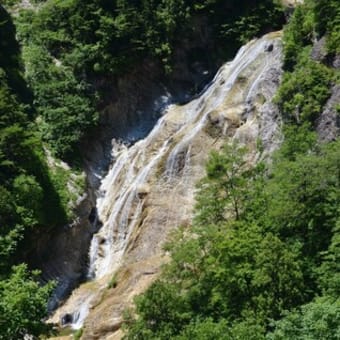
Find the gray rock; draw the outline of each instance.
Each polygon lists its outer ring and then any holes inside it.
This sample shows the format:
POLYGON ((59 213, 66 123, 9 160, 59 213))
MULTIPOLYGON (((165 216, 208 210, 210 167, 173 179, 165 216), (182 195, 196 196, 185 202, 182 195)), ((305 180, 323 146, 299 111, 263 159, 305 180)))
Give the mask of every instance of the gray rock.
POLYGON ((50 311, 54 310, 83 279, 87 271, 88 251, 93 234, 96 230, 93 224, 97 223, 96 218, 96 212, 94 208, 95 203, 91 188, 88 188, 87 193, 82 196, 78 201, 75 213, 77 217, 69 224, 63 227, 55 228, 53 232, 32 234, 31 242, 32 246, 27 256, 30 267, 35 268, 39 268, 42 272, 42 280, 45 281, 53 280, 57 282, 57 286, 49 302, 48 307, 50 311))
POLYGON ((333 67, 337 69, 340 69, 340 54, 339 54, 337 55, 336 55, 333 61, 333 67))
POLYGON ((316 61, 322 61, 326 58, 327 54, 326 45, 326 39, 327 38, 323 37, 322 38, 314 43, 311 53, 311 59, 312 59, 316 61))
POLYGON ((326 142, 333 141, 339 136, 340 128, 340 117, 337 111, 336 107, 340 102, 340 85, 335 85, 332 89, 332 94, 325 106, 323 111, 317 123, 317 131, 320 142, 326 142))

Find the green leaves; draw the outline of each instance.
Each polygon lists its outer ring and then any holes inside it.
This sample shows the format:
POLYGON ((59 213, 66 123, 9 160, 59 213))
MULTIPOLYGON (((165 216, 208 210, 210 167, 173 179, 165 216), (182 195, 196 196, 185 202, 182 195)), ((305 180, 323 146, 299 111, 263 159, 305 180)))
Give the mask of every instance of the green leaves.
POLYGON ((299 60, 299 56, 301 52, 305 46, 311 44, 313 36, 313 23, 312 14, 309 7, 309 0, 303 8, 300 4, 294 11, 294 13, 290 19, 289 24, 285 27, 284 32, 283 40, 284 44, 284 65, 287 70, 291 71, 299 60))
POLYGON ((37 336, 44 332, 49 328, 43 321, 47 314, 47 300, 53 287, 53 282, 41 287, 38 282, 38 272, 28 273, 26 265, 20 265, 13 268, 13 272, 8 279, 0 281, 0 339, 13 340, 24 338, 25 334, 29 334, 37 336))
POLYGON ((290 120, 300 125, 307 121, 313 125, 314 125, 321 112, 322 108, 326 102, 330 95, 330 86, 333 79, 333 72, 326 66, 311 60, 309 57, 310 50, 308 47, 301 56, 293 72, 286 72, 284 75, 282 84, 279 89, 277 96, 278 103, 284 115, 290 120))
POLYGON ((310 124, 311 129, 315 126, 325 104, 331 93, 331 86, 336 80, 337 72, 330 67, 335 53, 339 52, 340 40, 340 9, 336 0, 325 1, 307 0, 304 4, 297 7, 284 31, 284 66, 286 70, 276 98, 279 105, 288 122, 302 126, 306 123, 310 124), (326 38, 326 45, 322 44, 322 41, 316 44, 316 39, 326 38), (314 60, 310 59, 312 54, 314 55, 314 60))
POLYGON ((27 78, 33 88, 36 95, 35 106, 42 119, 40 126, 43 138, 49 145, 51 150, 58 156, 65 159, 71 159, 76 157, 79 153, 78 147, 80 141, 89 129, 96 124, 98 116, 92 105, 91 99, 86 97, 88 90, 84 82, 78 82, 75 78, 70 68, 52 61, 46 54, 46 50, 36 45, 33 45, 24 49, 25 58, 29 61, 29 65, 27 69, 27 78))
POLYGON ((276 330, 267 336, 267 340, 288 340, 292 339, 303 340, 307 340, 311 339, 320 340, 326 339, 333 340, 339 339, 340 335, 340 299, 318 298, 312 303, 304 305, 300 310, 290 313, 284 318, 275 324, 276 330))
MULTIPOLYGON (((317 269, 319 285, 325 295, 331 296, 338 299, 340 292, 340 229, 340 221, 339 217, 337 221, 333 231, 333 236, 328 250, 322 253, 322 262, 321 266, 317 269)), ((338 216, 340 215, 338 211, 338 216)))
POLYGON ((60 222, 65 223, 65 212, 60 205, 60 198, 55 189, 55 185, 51 182, 41 142, 34 121, 34 113, 28 100, 26 85, 22 84, 20 59, 15 41, 14 30, 10 24, 9 17, 0 5, 0 43, 1 47, 0 58, 0 205, 0 339, 9 340, 23 339, 27 335, 37 336, 49 329, 42 320, 47 316, 47 303, 52 287, 52 283, 42 287, 39 282, 39 272, 30 273, 24 264, 11 269, 12 264, 21 262, 21 256, 33 245, 26 241, 32 234, 33 229, 44 226, 50 227, 60 222))
POLYGON ((247 150, 234 144, 225 146, 222 153, 213 152, 206 166, 207 177, 202 180, 198 186, 197 203, 196 207, 197 213, 195 218, 195 222, 202 225, 213 224, 217 225, 229 218, 239 219, 245 202, 247 193, 251 182, 256 172, 255 170, 250 168, 245 158, 247 150))
MULTIPOLYGON (((17 21, 19 38, 24 47, 24 55, 29 83, 35 94, 35 105, 44 122, 42 129, 44 139, 57 156, 69 160, 76 156, 79 142, 97 122, 97 99, 94 87, 90 84, 96 83, 94 76, 109 79, 131 69, 144 58, 160 61, 164 68, 165 73, 170 73, 173 65, 174 48, 180 44, 179 40, 184 41, 197 40, 195 30, 202 30, 193 18, 200 9, 209 22, 216 38, 218 49, 222 50, 221 45, 226 46, 230 56, 240 45, 240 34, 243 40, 251 38, 267 29, 268 20, 281 28, 283 13, 271 0, 264 0, 257 4, 244 1, 240 4, 233 0, 192 1, 188 0, 137 1, 123 0, 112 2, 105 1, 51 0, 42 4, 37 11, 29 10, 22 10, 17 21), (221 37, 221 29, 226 22, 232 27, 237 27, 235 34, 226 39, 221 37)), ((191 56, 195 51, 190 51, 191 56)))
MULTIPOLYGON (((214 152, 207 163, 207 175, 199 185, 195 218, 192 227, 180 227, 166 247, 173 259, 165 268, 161 278, 142 296, 137 300, 137 319, 129 318, 127 339, 175 339, 210 338, 213 334, 218 339, 263 339, 267 336, 271 339, 309 339, 303 334, 314 335, 318 340, 322 333, 331 334, 331 329, 337 330, 336 323, 330 322, 338 307, 334 305, 325 306, 312 303, 302 308, 302 313, 293 310, 309 302, 320 292, 318 285, 326 292, 337 298, 339 289, 338 250, 339 246, 338 229, 340 193, 340 163, 339 142, 309 150, 310 137, 307 133, 305 144, 293 156, 291 142, 287 140, 289 147, 283 146, 283 151, 276 156, 270 172, 260 164, 253 169, 246 161, 246 149, 233 145, 226 146, 220 153, 214 152), (323 320, 317 321, 323 312, 327 313, 323 320), (269 334, 274 325, 278 330, 269 334), (235 201, 239 207, 236 214, 235 201), (287 311, 294 311, 287 316, 287 311), (279 323, 272 322, 282 319, 279 323)), ((296 139, 303 140, 302 135, 296 139)))
POLYGON ((188 326, 186 326, 179 336, 174 337, 173 339, 178 340, 185 340, 189 339, 202 340, 210 340, 221 339, 231 333, 228 328, 227 323, 223 320, 219 322, 215 322, 210 318, 206 318, 208 319, 192 321, 188 326))
POLYGON ((177 334, 179 329, 185 324, 189 323, 191 318, 190 310, 187 301, 178 291, 174 285, 170 285, 164 282, 158 281, 152 285, 145 295, 136 299, 137 310, 140 316, 138 320, 134 321, 130 329, 130 333, 129 338, 134 339, 164 339, 168 339, 177 334))
POLYGON ((313 13, 315 17, 315 22, 316 30, 319 36, 326 35, 327 39, 327 43, 328 51, 333 54, 340 53, 340 10, 339 5, 337 0, 320 0, 318 1, 313 1, 313 13))
POLYGON ((231 10, 228 11, 228 15, 233 19, 227 19, 225 23, 222 24, 220 31, 221 36, 227 39, 235 40, 242 44, 244 44, 251 39, 263 33, 266 28, 271 26, 272 27, 276 25, 281 26, 284 22, 282 6, 274 1, 270 0, 263 0, 259 2, 241 1, 236 2, 234 1, 228 1, 232 3, 236 3, 236 6, 230 6, 231 10))

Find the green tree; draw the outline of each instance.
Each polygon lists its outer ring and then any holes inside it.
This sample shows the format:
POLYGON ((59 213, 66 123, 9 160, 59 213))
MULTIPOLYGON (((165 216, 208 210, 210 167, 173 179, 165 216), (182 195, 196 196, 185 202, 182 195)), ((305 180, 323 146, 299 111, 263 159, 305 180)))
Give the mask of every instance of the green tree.
POLYGON ((207 340, 224 339, 231 333, 225 320, 222 320, 218 322, 214 322, 212 319, 208 318, 209 319, 199 320, 195 322, 191 322, 188 326, 186 326, 179 336, 174 337, 175 340, 187 340, 191 339, 202 340, 207 340))
POLYGON ((335 227, 333 231, 333 235, 331 243, 327 251, 322 253, 322 258, 323 260, 321 265, 317 271, 319 275, 319 283, 322 290, 324 294, 336 298, 339 296, 340 292, 340 229, 340 220, 338 220, 335 227))
POLYGON ((333 78, 333 71, 326 66, 311 60, 309 57, 310 50, 308 47, 301 55, 294 71, 292 72, 287 72, 284 74, 282 83, 277 94, 277 101, 286 119, 291 120, 299 125, 308 122, 314 125, 322 109, 330 95, 330 88, 333 78))
POLYGON ((319 36, 320 37, 326 35, 327 39, 327 43, 328 51, 333 54, 340 53, 340 11, 338 3, 336 0, 328 0, 330 1, 322 0, 317 1, 313 1, 313 13, 315 18, 315 22, 316 30, 319 36))
POLYGON ((11 340, 23 339, 26 334, 37 336, 47 331, 49 327, 42 321, 47 315, 47 300, 53 287, 51 283, 41 287, 38 282, 39 273, 35 272, 29 273, 25 265, 20 265, 13 268, 13 272, 8 279, 0 281, 0 339, 11 340))
POLYGON ((248 163, 246 159, 247 148, 240 147, 235 144, 231 145, 226 145, 220 153, 216 152, 212 152, 206 166, 207 175, 199 184, 198 189, 196 209, 197 213, 195 219, 195 223, 203 225, 210 224, 218 224, 225 221, 229 218, 239 219, 243 209, 251 183, 257 173, 248 163))
POLYGON ((19 47, 15 37, 15 28, 8 14, 0 4, 0 131, 0 238, 0 279, 6 279, 9 275, 11 266, 22 261, 21 254, 25 253, 32 244, 27 240, 33 234, 28 232, 34 228, 44 227, 45 232, 54 226, 66 223, 64 207, 60 204, 60 198, 55 186, 51 179, 51 174, 48 168, 42 144, 35 121, 35 115, 30 94, 22 77, 23 69, 19 47))
POLYGON ((136 298, 136 307, 139 317, 137 320, 133 318, 127 320, 129 327, 129 332, 128 339, 139 339, 143 340, 152 339, 169 339, 176 335, 184 325, 189 323, 191 318, 190 310, 188 304, 185 299, 174 285, 169 284, 165 282, 158 281, 149 288, 145 294, 136 298))
POLYGON ((339 339, 340 335, 340 299, 318 298, 312 303, 302 306, 301 310, 290 313, 284 318, 275 324, 276 328, 275 331, 267 336, 267 340, 288 340, 292 339, 303 340, 311 340, 309 339, 321 340, 325 339, 334 340, 339 339))
POLYGON ((140 298, 143 303, 137 303, 137 319, 131 318, 127 338, 133 340, 137 330, 146 337, 165 339, 176 335, 181 339, 193 337, 204 337, 211 327, 216 326, 216 336, 225 329, 230 339, 263 339, 271 327, 272 321, 285 317, 286 313, 312 300, 319 293, 318 282, 325 292, 336 297, 338 272, 337 255, 338 241, 336 224, 339 220, 340 158, 338 142, 308 150, 308 134, 306 143, 293 157, 290 153, 291 145, 283 148, 283 152, 277 155, 270 171, 264 171, 261 165, 252 169, 244 163, 244 149, 234 147, 232 153, 229 146, 220 153, 214 153, 207 164, 207 176, 201 183, 213 183, 200 188, 193 226, 180 228, 166 247, 171 256, 171 262, 165 267, 161 280, 156 282, 155 287, 171 293, 158 297, 153 288, 140 298), (236 215, 232 201, 236 197, 242 203, 240 213, 236 215), (235 174, 237 181, 231 180, 230 173, 235 174), (235 190, 231 199, 226 195, 235 190), (230 208, 233 213, 223 214, 230 208), (216 210, 216 200, 219 204, 216 210))

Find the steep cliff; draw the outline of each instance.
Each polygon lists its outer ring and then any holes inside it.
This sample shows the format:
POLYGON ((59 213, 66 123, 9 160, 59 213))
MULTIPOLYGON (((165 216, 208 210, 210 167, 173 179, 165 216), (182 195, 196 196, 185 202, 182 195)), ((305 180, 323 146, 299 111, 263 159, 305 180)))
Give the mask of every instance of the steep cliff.
POLYGON ((228 140, 234 139, 250 147, 249 162, 255 163, 259 156, 257 145, 262 140, 265 155, 269 155, 280 144, 280 115, 272 100, 279 82, 281 71, 281 46, 279 33, 273 33, 243 47, 233 61, 222 66, 212 82, 196 98, 184 105, 168 105, 163 112, 161 117, 148 136, 129 147, 122 145, 115 145, 113 149, 114 160, 111 169, 102 182, 97 202, 98 216, 103 225, 92 241, 90 256, 90 271, 91 281, 75 290, 70 298, 57 312, 50 321, 58 322, 68 320, 76 328, 80 328, 86 316, 84 338, 107 338, 119 327, 123 310, 130 304, 134 295, 144 290, 156 276, 162 263, 167 260, 162 247, 169 233, 177 226, 190 223, 194 201, 195 184, 203 174, 204 165, 210 150, 218 149, 228 140), (113 284, 113 275, 117 281, 113 284))
MULTIPOLYGON (((120 338, 122 334, 120 330, 123 310, 130 304, 134 296, 145 290, 158 275, 161 264, 167 262, 167 255, 161 250, 169 232, 178 225, 186 225, 191 223, 194 192, 194 184, 203 174, 203 165, 207 159, 207 151, 217 149, 230 138, 253 148, 253 153, 249 153, 249 162, 254 163, 258 160, 255 145, 261 140, 266 155, 270 155, 282 141, 281 128, 281 114, 272 100, 280 83, 281 65, 280 43, 271 37, 265 37, 257 43, 252 43, 242 49, 230 65, 223 66, 209 86, 195 99, 185 105, 172 105, 168 106, 150 135, 130 148, 119 146, 113 148, 114 163, 107 177, 103 180, 101 188, 103 197, 98 200, 98 212, 104 226, 95 237, 91 247, 91 268, 92 282, 76 291, 54 320, 66 312, 75 329, 80 327, 89 307, 90 311, 85 321, 83 332, 85 339, 111 339, 120 338), (82 307, 80 311, 72 311, 79 303, 82 307)), ((336 111, 336 106, 339 102, 337 85, 329 81, 330 95, 315 125, 321 141, 331 141, 337 139, 339 132, 339 122, 336 111)), ((322 51, 322 40, 316 42, 309 56, 322 63, 327 53, 322 51)), ((337 59, 335 55, 330 63, 336 68, 337 59)))
MULTIPOLYGON (((101 178, 105 174, 112 159, 112 144, 123 143, 129 145, 146 136, 169 103, 186 101, 209 81, 221 63, 221 56, 231 56, 245 39, 283 24, 283 14, 271 1, 265 1, 258 8, 254 2, 240 6, 233 1, 196 4, 181 2, 166 2, 159 4, 136 4, 127 6, 125 2, 115 5, 75 1, 56 2, 51 0, 29 6, 24 2, 14 7, 18 29, 18 35, 23 46, 23 53, 26 64, 26 77, 35 94, 35 107, 39 115, 39 125, 43 140, 48 143, 48 148, 57 156, 67 160, 70 164, 80 162, 84 165, 87 178, 84 195, 78 192, 75 201, 79 202, 79 207, 74 207, 73 215, 81 215, 73 221, 69 220, 50 233, 33 234, 30 250, 26 256, 32 267, 43 269, 43 280, 56 279, 59 283, 55 300, 59 301, 76 285, 85 278, 88 262, 88 250, 92 234, 99 227, 93 224, 96 220, 95 197, 101 178), (227 28, 235 21, 238 30, 243 34, 238 36, 234 30, 227 28), (125 20, 135 14, 132 27, 124 25, 125 20), (152 18, 155 13, 159 16, 160 23, 155 23, 152 18), (170 74, 164 71, 171 66, 170 74), (255 19, 263 16, 262 22, 255 19), (82 25, 78 24, 80 14, 82 25)), ((69 195, 74 196, 71 189, 69 195)))

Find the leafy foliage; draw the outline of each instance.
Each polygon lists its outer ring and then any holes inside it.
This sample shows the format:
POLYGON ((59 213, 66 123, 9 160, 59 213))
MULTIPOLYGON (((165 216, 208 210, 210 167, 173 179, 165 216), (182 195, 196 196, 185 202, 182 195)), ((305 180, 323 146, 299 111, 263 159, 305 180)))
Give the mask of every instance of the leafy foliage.
POLYGON ((27 334, 38 336, 50 328, 42 321, 47 315, 47 306, 46 302, 50 294, 53 287, 53 283, 40 287, 38 280, 39 272, 28 273, 26 265, 21 265, 13 268, 13 272, 8 279, 0 281, 0 339, 12 340, 21 339, 27 334))
POLYGON ((322 108, 326 102, 330 95, 330 88, 331 84, 339 80, 339 73, 335 70, 329 67, 335 54, 339 53, 338 46, 340 45, 339 40, 340 9, 336 0, 325 1, 307 0, 304 4, 298 6, 285 30, 284 39, 284 66, 286 69, 280 89, 277 95, 277 101, 282 111, 288 119, 298 124, 310 123, 311 128, 315 125, 322 108), (323 37, 326 39, 326 50, 323 60, 312 60, 310 56, 314 41, 323 37))
POLYGON ((326 35, 327 39, 327 46, 330 53, 340 53, 340 11, 338 2, 335 0, 326 1, 325 0, 313 1, 313 11, 315 18, 315 27, 317 32, 319 36, 326 35))
POLYGON ((294 13, 290 19, 289 25, 285 27, 283 40, 284 42, 284 65, 288 70, 292 70, 298 61, 299 55, 301 51, 305 46, 310 45, 313 37, 313 23, 312 14, 310 8, 308 0, 306 5, 303 7, 298 5, 294 12, 294 13), (308 13, 309 15, 305 14, 308 13))
POLYGON ((47 314, 47 300, 53 285, 40 286, 38 272, 29 273, 25 265, 20 265, 11 269, 12 265, 22 260, 21 253, 29 247, 27 240, 31 232, 42 228, 46 230, 66 221, 66 214, 46 163, 45 156, 38 132, 34 122, 34 111, 30 103, 31 96, 22 77, 23 70, 18 45, 15 39, 15 29, 7 12, 0 6, 0 131, 0 339, 22 339, 26 334, 37 335, 48 330, 42 320, 47 314))
POLYGON ((30 98, 30 94, 27 89, 26 84, 23 78, 23 70, 18 42, 16 41, 15 36, 16 30, 10 16, 0 4, 0 66, 1 70, 0 74, 1 78, 6 77, 6 82, 8 82, 9 87, 13 87, 17 89, 21 100, 27 102, 30 98))
POLYGON ((24 56, 30 63, 26 73, 27 79, 32 85, 36 98, 34 104, 38 112, 43 118, 40 126, 44 141, 50 142, 51 148, 57 156, 61 156, 65 158, 70 159, 78 153, 77 147, 80 140, 88 129, 96 124, 97 117, 96 113, 91 104, 91 100, 86 97, 88 93, 86 86, 83 82, 78 82, 74 77, 69 67, 55 64, 44 50, 37 45, 27 46, 24 50, 24 56))
POLYGON ((246 148, 239 148, 235 145, 226 145, 222 153, 213 152, 210 157, 207 167, 207 177, 200 182, 196 208, 199 212, 196 217, 197 224, 205 225, 208 224, 217 224, 224 221, 228 218, 232 217, 239 219, 241 212, 240 210, 247 198, 247 193, 252 180, 256 175, 256 169, 251 169, 244 158, 247 152, 246 148))
POLYGON ((255 1, 242 1, 234 2, 232 9, 228 13, 233 19, 227 21, 221 24, 221 33, 222 37, 239 42, 243 44, 247 42, 251 38, 257 36, 258 32, 271 31, 276 22, 281 22, 283 25, 282 8, 279 1, 265 0, 255 4, 255 1), (245 9, 245 13, 241 12, 245 9))
POLYGON ((290 70, 292 70, 299 59, 300 52, 305 47, 312 44, 314 40, 325 36, 327 41, 327 52, 331 55, 339 53, 340 39, 339 33, 340 11, 337 0, 306 0, 303 5, 299 5, 294 12, 289 24, 285 29, 284 41, 285 51, 285 67, 290 70))
POLYGON ((327 339, 334 340, 339 338, 340 334, 339 320, 340 312, 340 299, 334 300, 327 298, 319 298, 313 302, 302 307, 301 310, 292 312, 278 322, 276 324, 275 332, 268 335, 268 339, 282 340, 295 339, 301 340, 314 339, 327 339))
POLYGON ((171 253, 172 261, 166 268, 162 278, 150 287, 147 292, 136 300, 136 310, 138 317, 135 321, 129 320, 127 339, 166 339, 170 338, 187 339, 206 336, 209 329, 215 327, 217 338, 224 339, 226 334, 235 339, 263 339, 271 326, 272 321, 285 317, 287 310, 291 310, 311 300, 318 291, 318 281, 322 276, 332 286, 337 277, 328 278, 337 262, 333 257, 336 241, 331 241, 339 216, 340 184, 338 174, 340 157, 339 142, 305 155, 301 154, 293 160, 277 155, 274 168, 265 181, 266 173, 255 168, 251 170, 245 166, 245 149, 233 146, 224 148, 223 153, 213 153, 207 165, 207 175, 200 185, 194 223, 191 229, 181 228, 166 248, 171 253), (235 213, 234 197, 238 198, 238 214, 235 213), (327 259, 318 270, 323 257, 327 259), (330 252, 322 256, 329 246, 330 252), (317 276, 318 271, 323 274, 317 276))
POLYGON ((25 229, 46 225, 53 225, 66 222, 66 216, 60 203, 60 199, 51 180, 49 171, 45 162, 42 146, 36 133, 34 125, 30 122, 26 107, 18 102, 13 92, 7 85, 5 76, 0 79, 1 84, 0 93, 0 111, 1 115, 0 136, 0 172, 2 197, 0 207, 1 224, 0 237, 0 268, 4 265, 8 268, 12 263, 9 259, 13 260, 12 256, 16 249, 18 243, 22 238, 25 229))
POLYGON ((326 102, 330 95, 330 85, 334 77, 331 69, 324 65, 311 60, 309 59, 310 49, 306 48, 305 53, 299 57, 299 61, 293 72, 286 72, 284 75, 283 82, 278 93, 279 100, 282 111, 288 118, 294 120, 299 124, 303 122, 309 122, 314 124, 320 113, 322 108, 326 102))
POLYGON ((24 46, 24 57, 27 67, 27 76, 29 83, 35 94, 35 106, 41 118, 41 129, 44 139, 57 156, 70 161, 79 155, 78 148, 80 142, 96 124, 98 119, 97 106, 100 101, 101 88, 99 79, 117 77, 146 58, 159 62, 164 66, 165 74, 172 71, 174 50, 180 43, 179 38, 189 40, 195 35, 195 17, 206 17, 216 39, 217 52, 223 51, 228 57, 232 56, 241 43, 270 29, 273 25, 278 28, 283 24, 283 10, 271 0, 253 1, 218 0, 208 1, 179 0, 145 1, 120 0, 115 2, 79 0, 48 0, 35 9, 23 10, 17 20, 19 38, 24 46))

